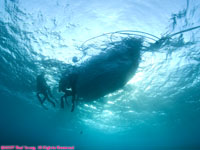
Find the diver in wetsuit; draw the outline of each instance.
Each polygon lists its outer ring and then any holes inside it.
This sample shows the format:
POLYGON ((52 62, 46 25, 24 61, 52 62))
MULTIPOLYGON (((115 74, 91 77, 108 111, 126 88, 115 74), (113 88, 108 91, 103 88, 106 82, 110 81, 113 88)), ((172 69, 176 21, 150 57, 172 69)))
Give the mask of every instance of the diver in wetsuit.
POLYGON ((41 104, 43 104, 46 99, 55 107, 55 103, 49 98, 49 96, 54 99, 54 98, 51 93, 50 88, 47 84, 44 76, 46 75, 43 73, 41 73, 41 74, 37 76, 37 96, 41 104), (41 93, 44 97, 43 100, 41 99, 40 95, 41 93))
POLYGON ((68 83, 68 76, 65 76, 61 78, 59 84, 59 92, 61 92, 61 91, 65 93, 61 98, 61 108, 64 108, 64 100, 67 105, 69 105, 69 104, 67 100, 67 96, 71 96, 72 95, 72 91, 67 88, 69 88, 68 83))
POLYGON ((72 73, 67 76, 62 77, 59 83, 59 92, 61 91, 65 93, 61 98, 61 108, 64 108, 64 101, 68 104, 67 100, 67 96, 72 96, 72 107, 71 112, 73 112, 75 107, 76 91, 76 87, 78 75, 77 73, 72 73), (72 90, 69 90, 70 89, 72 90))

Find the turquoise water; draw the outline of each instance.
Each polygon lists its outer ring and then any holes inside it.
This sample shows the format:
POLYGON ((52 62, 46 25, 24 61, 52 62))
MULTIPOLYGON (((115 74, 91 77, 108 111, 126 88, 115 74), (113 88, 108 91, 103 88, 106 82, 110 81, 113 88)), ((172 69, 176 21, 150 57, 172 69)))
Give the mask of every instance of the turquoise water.
POLYGON ((0 0, 0 120, 0 145, 48 145, 73 146, 77 149, 84 150, 117 149, 115 150, 134 149, 200 149, 200 117, 200 41, 200 28, 172 36, 174 33, 195 27, 200 26, 200 2, 196 0, 161 0, 147 0, 143 1, 135 0, 90 0, 86 1, 58 0, 53 1, 41 0, 0 0), (36 97, 36 76, 45 70, 47 82, 51 87, 53 94, 58 100, 62 94, 57 91, 58 82, 63 71, 71 65, 81 65, 86 60, 90 60, 101 52, 108 53, 109 42, 118 43, 124 37, 134 38, 143 36, 144 40, 140 63, 135 74, 133 73, 127 84, 118 90, 93 101, 77 101, 75 111, 71 113, 71 107, 66 107, 63 111, 58 103, 54 109, 48 102, 44 102, 48 110, 43 108, 36 97), (161 38, 167 36, 172 38, 156 46, 153 43, 161 38), (102 34, 129 29, 123 34, 117 33, 102 35, 102 34), (80 60, 77 64, 71 61, 75 55, 80 60), (153 37, 144 33, 149 33, 157 37, 152 39, 146 37, 153 37), (142 31, 136 33, 131 31, 142 31))

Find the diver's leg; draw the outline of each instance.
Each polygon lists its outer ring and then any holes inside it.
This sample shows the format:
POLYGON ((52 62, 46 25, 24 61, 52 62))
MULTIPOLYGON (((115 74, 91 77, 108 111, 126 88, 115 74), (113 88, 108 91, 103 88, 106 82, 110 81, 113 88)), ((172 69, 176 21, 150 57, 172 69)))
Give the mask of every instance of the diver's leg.
POLYGON ((64 108, 64 100, 65 96, 64 94, 61 98, 61 108, 64 108))
POLYGON ((67 96, 72 96, 72 94, 71 90, 65 90, 65 102, 67 105, 68 107, 69 105, 68 101, 67 96))
POLYGON ((51 98, 55 100, 56 103, 58 103, 58 102, 52 94, 51 91, 50 87, 48 87, 47 90, 48 94, 51 98))
POLYGON ((50 99, 48 96, 48 94, 46 97, 49 102, 52 103, 53 106, 55 107, 56 106, 54 102, 51 100, 50 99))
POLYGON ((42 104, 42 107, 46 109, 47 110, 49 109, 43 104, 44 102, 47 98, 48 97, 44 96, 42 104))
POLYGON ((75 95, 73 93, 72 98, 72 107, 71 112, 73 112, 75 107, 75 95))
POLYGON ((48 94, 51 98, 55 99, 52 94, 51 91, 50 87, 48 87, 47 90, 48 94))
POLYGON ((65 103, 69 106, 68 100, 67 99, 67 95, 65 95, 65 103))
POLYGON ((43 102, 45 101, 47 97, 45 96, 44 95, 43 102))
POLYGON ((38 98, 41 104, 43 104, 44 100, 42 102, 42 100, 39 94, 42 94, 38 92, 37 95, 38 98))
POLYGON ((72 87, 71 96, 72 94, 72 107, 71 112, 73 112, 75 107, 75 103, 76 93, 75 87, 72 87))
POLYGON ((67 96, 72 96, 73 95, 71 90, 66 90, 65 92, 66 96, 65 101, 68 106, 69 106, 68 99, 67 101, 67 96))

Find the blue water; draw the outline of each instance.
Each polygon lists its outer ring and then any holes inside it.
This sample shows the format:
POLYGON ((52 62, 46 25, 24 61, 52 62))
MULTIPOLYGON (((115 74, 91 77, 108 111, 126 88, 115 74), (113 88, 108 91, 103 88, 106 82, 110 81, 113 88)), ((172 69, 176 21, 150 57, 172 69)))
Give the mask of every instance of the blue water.
POLYGON ((144 47, 141 51, 141 60, 135 74, 133 73, 127 84, 116 91, 92 101, 78 101, 74 113, 70 113, 70 106, 62 110, 59 103, 54 109, 47 101, 44 105, 48 110, 41 106, 36 96, 36 76, 44 70, 47 82, 50 86, 54 95, 58 101, 62 94, 58 92, 58 83, 63 71, 70 66, 80 65, 85 61, 97 56, 100 52, 107 53, 106 47, 109 47, 109 42, 118 42, 125 37, 133 38, 139 35, 130 35, 131 31, 139 31, 151 34, 159 38, 168 36, 200 25, 200 0, 146 0, 142 1, 136 0, 78 0, 74 1, 70 0, 0 0, 0 145, 27 145, 31 146, 46 145, 74 146, 80 150, 90 150, 111 149, 115 150, 136 149, 160 149, 200 149, 200 71, 200 28, 172 36, 169 40, 156 47, 152 46, 155 41, 147 38, 144 33, 139 36, 144 35, 144 47), (107 34, 99 37, 95 36, 103 34, 123 30, 132 30, 123 34, 107 34), (71 60, 75 56, 80 60, 77 64, 71 60))

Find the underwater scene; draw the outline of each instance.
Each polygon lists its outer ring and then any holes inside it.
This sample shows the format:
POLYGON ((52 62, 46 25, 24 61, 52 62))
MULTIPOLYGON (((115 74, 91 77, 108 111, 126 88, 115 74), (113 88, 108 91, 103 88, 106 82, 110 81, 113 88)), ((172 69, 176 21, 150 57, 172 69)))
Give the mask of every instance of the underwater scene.
POLYGON ((51 0, 0 0, 0 149, 65 149, 88 150, 200 150, 200 13, 200 0, 51 0))

